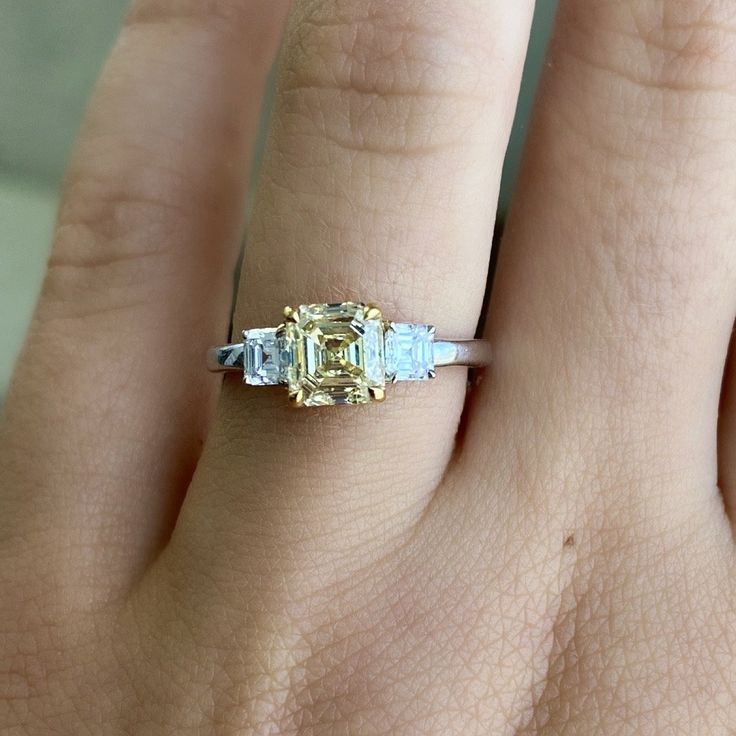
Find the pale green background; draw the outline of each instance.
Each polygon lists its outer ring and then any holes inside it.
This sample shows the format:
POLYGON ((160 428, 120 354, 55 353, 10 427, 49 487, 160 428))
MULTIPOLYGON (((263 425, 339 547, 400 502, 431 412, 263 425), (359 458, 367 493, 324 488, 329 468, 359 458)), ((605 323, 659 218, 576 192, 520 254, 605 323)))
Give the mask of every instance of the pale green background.
MULTIPOLYGON (((38 291, 54 218, 58 184, 91 87, 114 37, 128 0, 0 0, 0 402, 38 291)), ((527 116, 556 0, 539 0, 525 82, 520 102, 516 128, 508 156, 502 201, 504 207, 517 162, 527 116)))

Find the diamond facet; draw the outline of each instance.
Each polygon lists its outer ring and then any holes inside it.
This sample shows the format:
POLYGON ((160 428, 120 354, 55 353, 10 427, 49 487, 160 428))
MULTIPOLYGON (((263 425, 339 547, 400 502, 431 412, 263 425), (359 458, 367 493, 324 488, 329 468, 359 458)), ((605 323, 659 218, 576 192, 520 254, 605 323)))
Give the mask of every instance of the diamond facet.
POLYGON ((383 326, 380 319, 367 318, 364 304, 348 302, 339 304, 301 305, 298 310, 298 322, 286 322, 278 334, 282 341, 281 360, 290 395, 297 398, 306 406, 367 403, 383 395, 385 380, 383 326))
POLYGON ((278 346, 277 329, 252 329, 244 332, 244 379, 247 384, 254 385, 275 385, 281 383, 279 344, 278 346))
POLYGON ((427 380, 434 377, 435 370, 433 349, 434 339, 434 327, 430 325, 398 323, 392 321, 385 333, 385 364, 386 376, 389 380, 398 381, 408 381, 427 380))

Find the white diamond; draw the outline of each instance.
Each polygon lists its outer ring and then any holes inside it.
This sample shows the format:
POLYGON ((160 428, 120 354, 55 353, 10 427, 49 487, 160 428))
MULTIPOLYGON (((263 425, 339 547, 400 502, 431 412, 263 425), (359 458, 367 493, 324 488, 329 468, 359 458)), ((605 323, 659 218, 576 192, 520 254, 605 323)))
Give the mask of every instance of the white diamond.
POLYGON ((279 379, 280 383, 288 383, 289 379, 289 371, 294 369, 295 363, 295 344, 286 338, 285 334, 277 334, 277 344, 279 368, 279 379))
POLYGON ((244 332, 244 379, 247 384, 254 385, 272 385, 279 384, 281 379, 279 349, 276 334, 276 329, 252 329, 244 332))
POLYGON ((382 323, 378 320, 366 320, 363 325, 364 335, 363 344, 364 348, 365 372, 367 378, 372 385, 381 385, 385 380, 384 351, 383 328, 382 323))
POLYGON ((398 381, 405 381, 428 380, 434 376, 434 357, 433 352, 434 326, 420 324, 392 323, 385 335, 385 355, 386 377, 391 380, 398 381))

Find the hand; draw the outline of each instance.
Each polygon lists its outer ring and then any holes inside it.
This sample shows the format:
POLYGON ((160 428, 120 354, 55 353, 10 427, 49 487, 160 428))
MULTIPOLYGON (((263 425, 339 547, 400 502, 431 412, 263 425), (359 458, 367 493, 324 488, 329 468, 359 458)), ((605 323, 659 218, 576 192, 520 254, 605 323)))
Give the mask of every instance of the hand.
MULTIPOLYGON (((496 362, 467 396, 465 370, 447 368, 431 384, 399 384, 385 404, 343 409, 290 410, 282 391, 252 390, 204 372, 206 346, 225 339, 250 159, 265 80, 287 10, 285 0, 136 0, 100 82, 68 174, 44 288, 7 402, 0 460, 0 731, 4 734, 258 735, 727 734, 736 730, 736 570, 730 516, 736 479, 736 373, 723 370, 736 307, 736 13, 730 0, 564 0, 501 252, 486 329, 496 362)), ((269 141, 257 189, 234 321, 236 328, 274 325, 284 304, 373 299, 394 319, 431 322, 443 336, 472 337, 481 312, 501 165, 511 124, 532 10, 532 0, 299 0, 288 22, 269 141)))

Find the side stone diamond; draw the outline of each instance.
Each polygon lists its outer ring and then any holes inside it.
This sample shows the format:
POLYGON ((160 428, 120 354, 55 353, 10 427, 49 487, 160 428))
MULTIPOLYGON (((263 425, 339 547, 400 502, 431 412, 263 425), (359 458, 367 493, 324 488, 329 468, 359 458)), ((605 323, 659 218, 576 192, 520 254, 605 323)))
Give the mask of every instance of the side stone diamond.
POLYGON ((434 377, 435 371, 433 347, 434 341, 434 327, 430 325, 398 323, 392 322, 388 327, 385 334, 385 356, 386 376, 388 380, 397 381, 416 381, 427 380, 434 377))
POLYGON ((250 385, 275 385, 281 383, 280 355, 276 329, 252 329, 244 332, 244 382, 250 385))
POLYGON ((383 386, 385 382, 385 377, 383 327, 381 321, 377 319, 375 320, 366 320, 363 325, 363 335, 365 370, 366 377, 371 386, 383 386))

